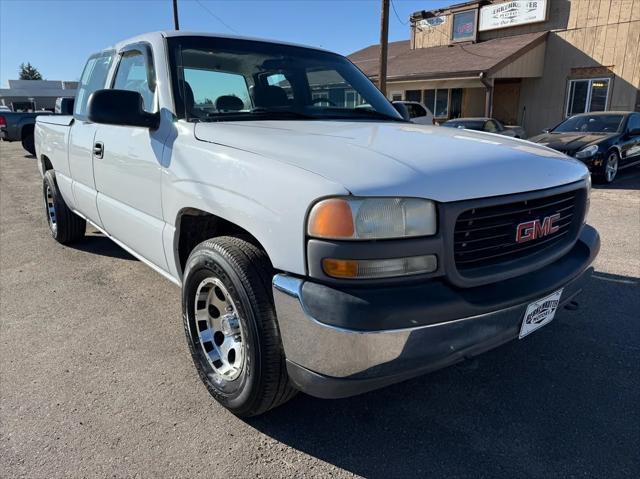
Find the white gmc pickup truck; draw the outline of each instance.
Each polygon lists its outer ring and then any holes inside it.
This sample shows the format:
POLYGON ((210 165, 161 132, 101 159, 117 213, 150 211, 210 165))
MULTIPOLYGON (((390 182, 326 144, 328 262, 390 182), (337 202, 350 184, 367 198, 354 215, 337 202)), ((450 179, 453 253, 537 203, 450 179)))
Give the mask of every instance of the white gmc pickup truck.
POLYGON ((529 333, 552 320, 556 311, 574 300, 600 246, 597 231, 585 224, 591 180, 583 164, 548 148, 492 134, 412 124, 346 58, 330 52, 288 44, 197 33, 163 32, 142 35, 90 56, 82 75, 73 116, 39 116, 35 132, 37 156, 43 177, 44 206, 52 237, 64 245, 83 238, 87 221, 152 268, 181 287, 185 331, 194 364, 209 392, 239 417, 260 414, 286 401, 298 390, 323 398, 345 397, 388 385, 462 360, 529 333))

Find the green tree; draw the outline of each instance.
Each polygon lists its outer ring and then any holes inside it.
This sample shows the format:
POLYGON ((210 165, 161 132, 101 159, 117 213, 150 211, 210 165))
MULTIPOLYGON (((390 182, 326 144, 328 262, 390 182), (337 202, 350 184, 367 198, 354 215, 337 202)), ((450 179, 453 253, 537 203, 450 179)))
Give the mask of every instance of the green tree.
POLYGON ((43 80, 42 76, 39 71, 28 62, 26 64, 24 63, 20 64, 19 71, 19 80, 43 80))

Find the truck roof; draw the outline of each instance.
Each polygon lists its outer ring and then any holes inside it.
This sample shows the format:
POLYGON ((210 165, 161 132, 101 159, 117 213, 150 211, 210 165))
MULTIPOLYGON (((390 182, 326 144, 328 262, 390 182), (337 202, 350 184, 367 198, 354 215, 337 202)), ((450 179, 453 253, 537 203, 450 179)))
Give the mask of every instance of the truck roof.
POLYGON ((258 41, 262 42, 307 48, 327 52, 328 50, 313 46, 288 42, 284 42, 276 40, 245 36, 208 32, 182 31, 170 30, 168 31, 160 31, 144 33, 136 36, 125 39, 104 50, 115 48, 116 50, 131 43, 143 41, 148 41, 152 43, 163 38, 169 38, 185 36, 190 36, 216 38, 223 38, 258 41))

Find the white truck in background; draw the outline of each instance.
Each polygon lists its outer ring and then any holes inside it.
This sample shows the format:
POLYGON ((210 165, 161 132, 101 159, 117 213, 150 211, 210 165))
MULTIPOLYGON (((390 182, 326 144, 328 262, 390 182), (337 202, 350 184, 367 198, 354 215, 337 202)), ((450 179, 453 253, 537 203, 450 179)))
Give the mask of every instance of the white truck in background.
POLYGON ((87 222, 182 289, 183 317, 188 344, 198 373, 213 397, 238 416, 257 415, 284 402, 298 390, 323 398, 344 397, 372 390, 460 361, 527 334, 552 320, 557 310, 575 298, 600 246, 597 231, 585 224, 590 190, 589 174, 583 164, 545 147, 497 135, 409 123, 357 68, 342 56, 313 48, 242 38, 180 32, 160 32, 141 35, 91 56, 83 72, 72 116, 37 117, 35 145, 43 180, 44 209, 52 237, 63 244, 82 240, 87 222))

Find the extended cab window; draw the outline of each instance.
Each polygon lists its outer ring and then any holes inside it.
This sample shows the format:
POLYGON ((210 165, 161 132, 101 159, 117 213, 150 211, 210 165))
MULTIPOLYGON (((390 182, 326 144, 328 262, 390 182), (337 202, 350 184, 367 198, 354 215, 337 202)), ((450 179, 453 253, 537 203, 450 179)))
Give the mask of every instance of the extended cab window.
POLYGON ((94 91, 105 88, 106 80, 113 57, 113 53, 102 53, 90 57, 83 71, 82 75, 76 96, 74 111, 74 116, 79 119, 86 120, 86 115, 87 103, 90 96, 94 91))
POLYGON ((119 89, 133 91, 140 93, 143 99, 144 105, 144 110, 151 113, 155 112, 155 82, 151 75, 152 68, 149 64, 147 56, 137 50, 132 50, 122 53, 113 86, 114 89, 119 89))

